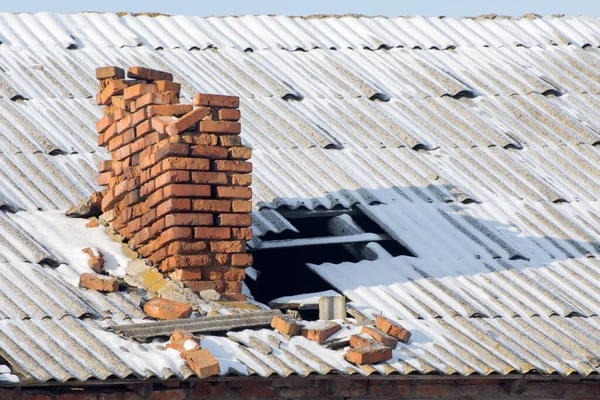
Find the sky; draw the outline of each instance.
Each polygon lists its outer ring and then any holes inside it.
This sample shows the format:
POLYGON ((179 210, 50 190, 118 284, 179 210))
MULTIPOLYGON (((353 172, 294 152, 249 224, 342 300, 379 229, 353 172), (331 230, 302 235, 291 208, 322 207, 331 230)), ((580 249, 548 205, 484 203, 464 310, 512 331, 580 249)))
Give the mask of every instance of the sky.
POLYGON ((412 15, 462 17, 492 13, 517 16, 532 12, 543 15, 555 14, 600 16, 600 0, 408 0, 283 0, 225 0, 217 1, 195 0, 124 0, 27 0, 11 1, 5 0, 0 2, 0 12, 40 12, 69 13, 85 11, 118 12, 156 12, 168 14, 178 14, 203 16, 216 15, 266 14, 289 15, 328 14, 356 13, 370 15, 403 16, 412 15))

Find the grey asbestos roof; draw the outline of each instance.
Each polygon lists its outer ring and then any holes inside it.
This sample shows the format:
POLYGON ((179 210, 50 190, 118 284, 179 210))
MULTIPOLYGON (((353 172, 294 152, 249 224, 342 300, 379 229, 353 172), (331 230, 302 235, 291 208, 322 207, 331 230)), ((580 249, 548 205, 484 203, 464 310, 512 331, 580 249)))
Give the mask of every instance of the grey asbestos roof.
MULTIPOLYGON (((591 374, 599 369, 600 214, 600 19, 587 17, 462 18, 371 18, 350 16, 310 18, 255 16, 217 18, 118 15, 93 13, 63 15, 0 13, 0 355, 11 363, 11 370, 24 380, 106 379, 110 377, 187 377, 191 372, 151 345, 137 346, 100 328, 145 317, 126 296, 103 296, 73 288, 51 266, 69 262, 57 239, 38 234, 52 219, 33 217, 65 209, 95 191, 96 162, 109 156, 96 146, 95 121, 103 113, 93 100, 96 89, 94 67, 144 65, 170 71, 181 84, 185 102, 197 91, 240 95, 244 141, 254 149, 254 227, 257 235, 297 229, 278 212, 284 209, 345 209, 356 205, 417 257, 310 267, 346 294, 367 317, 383 312, 413 331, 411 344, 397 349, 391 362, 357 369, 340 358, 340 353, 300 338, 287 340, 268 330, 231 333, 229 338, 211 337, 207 342, 222 364, 224 374, 261 375, 435 373, 469 375, 498 373, 591 374), (79 344, 75 359, 63 353, 71 339, 79 344), (156 367, 148 368, 147 351, 157 361, 156 367)), ((352 333, 348 327, 338 337, 352 333)))

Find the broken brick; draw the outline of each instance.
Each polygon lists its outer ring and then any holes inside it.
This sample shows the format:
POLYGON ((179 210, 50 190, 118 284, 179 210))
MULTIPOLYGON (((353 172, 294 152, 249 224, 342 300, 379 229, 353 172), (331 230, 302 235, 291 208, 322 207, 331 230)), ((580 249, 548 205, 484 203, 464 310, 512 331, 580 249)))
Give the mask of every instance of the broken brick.
POLYGON ((375 326, 385 333, 386 333, 396 338, 400 341, 407 344, 411 336, 411 332, 401 327, 398 323, 380 315, 376 317, 375 326))
POLYGON ((138 66, 133 66, 127 70, 127 77, 140 79, 147 80, 159 80, 172 81, 174 76, 170 73, 149 68, 138 66))
POLYGON ((340 325, 334 322, 325 324, 321 327, 307 328, 302 328, 301 333, 304 337, 312 341, 316 341, 318 344, 323 342, 332 335, 337 332, 341 329, 340 325))
POLYGON ((302 329, 302 324, 288 317, 282 316, 276 316, 272 318, 271 326, 272 328, 283 334, 292 336, 299 335, 302 329))
POLYGON ((192 312, 192 308, 190 305, 162 298, 153 298, 144 305, 144 312, 153 318, 165 320, 183 319, 191 317, 192 312))
POLYGON ((118 291, 118 284, 116 278, 106 277, 92 273, 82 273, 80 276, 79 287, 86 288, 84 289, 94 290, 102 292, 114 292, 118 291))
POLYGON ((85 248, 81 251, 89 256, 88 263, 90 268, 94 271, 98 273, 102 271, 104 264, 104 259, 102 253, 95 249, 89 248, 85 248))
POLYGON ((370 336, 374 339, 382 344, 392 348, 397 347, 398 339, 390 335, 375 327, 363 326, 361 329, 361 334, 366 334, 370 336))
POLYGON ((358 365, 372 364, 381 362, 389 360, 392 358, 392 349, 386 346, 378 345, 371 345, 373 346, 359 347, 353 348, 348 350, 345 355, 345 359, 348 361, 358 365))
POLYGON ((200 349, 194 351, 188 352, 185 357, 185 361, 186 360, 190 369, 196 373, 200 378, 204 378, 220 374, 219 362, 215 358, 208 350, 204 349, 200 349))

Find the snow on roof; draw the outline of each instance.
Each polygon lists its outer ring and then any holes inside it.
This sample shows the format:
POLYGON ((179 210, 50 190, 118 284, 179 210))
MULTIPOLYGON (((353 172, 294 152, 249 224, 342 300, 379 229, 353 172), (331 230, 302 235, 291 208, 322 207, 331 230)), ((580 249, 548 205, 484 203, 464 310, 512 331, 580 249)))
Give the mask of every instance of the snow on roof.
POLYGON ((311 267, 348 296, 352 306, 370 318, 381 312, 398 320, 414 334, 409 345, 398 347, 391 362, 351 369, 334 351, 299 337, 289 341, 270 330, 249 331, 208 340, 226 373, 279 375, 339 372, 343 374, 437 373, 462 375, 537 371, 564 375, 597 373, 599 292, 598 263, 600 176, 600 101, 600 19, 587 17, 501 18, 302 18, 255 16, 217 18, 118 15, 90 13, 61 15, 41 14, 0 14, 0 207, 0 347, 20 378, 37 380, 100 379, 116 376, 189 376, 164 353, 154 351, 168 371, 140 372, 146 357, 132 350, 124 356, 116 338, 96 327, 143 319, 145 314, 123 294, 103 295, 78 289, 65 282, 87 267, 76 248, 87 244, 114 255, 116 273, 123 267, 118 245, 97 234, 101 228, 82 231, 81 221, 65 219, 58 214, 95 191, 96 163, 108 155, 96 145, 95 122, 102 113, 92 100, 97 89, 93 68, 109 64, 124 66, 139 64, 171 71, 181 84, 184 102, 197 91, 240 95, 244 142, 253 148, 254 231, 258 236, 296 229, 277 209, 346 209, 357 204, 391 236, 418 255, 374 262, 311 267), (79 358, 57 356, 69 340, 77 341, 79 358))

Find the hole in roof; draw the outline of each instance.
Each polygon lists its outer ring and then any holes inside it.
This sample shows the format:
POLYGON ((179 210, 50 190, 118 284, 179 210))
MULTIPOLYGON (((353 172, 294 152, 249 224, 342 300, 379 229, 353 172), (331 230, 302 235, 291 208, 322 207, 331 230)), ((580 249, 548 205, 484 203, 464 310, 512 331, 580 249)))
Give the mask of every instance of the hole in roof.
POLYGON ((503 148, 507 150, 522 150, 523 148, 524 147, 519 144, 515 143, 509 143, 503 146, 503 148))
MULTIPOLYGON (((256 300, 265 303, 279 297, 330 290, 335 290, 332 286, 306 267, 307 263, 314 264, 353 262, 368 259, 374 259, 372 245, 376 244, 380 246, 392 256, 415 256, 412 252, 386 234, 381 226, 357 209, 315 211, 305 210, 277 210, 294 225, 298 232, 288 230, 281 233, 269 232, 262 237, 261 247, 249 249, 254 258, 253 267, 261 273, 257 281, 245 280, 256 300), (376 234, 377 238, 369 237, 365 242, 355 235, 376 234)), ((303 318, 309 318, 302 310, 303 318)))

